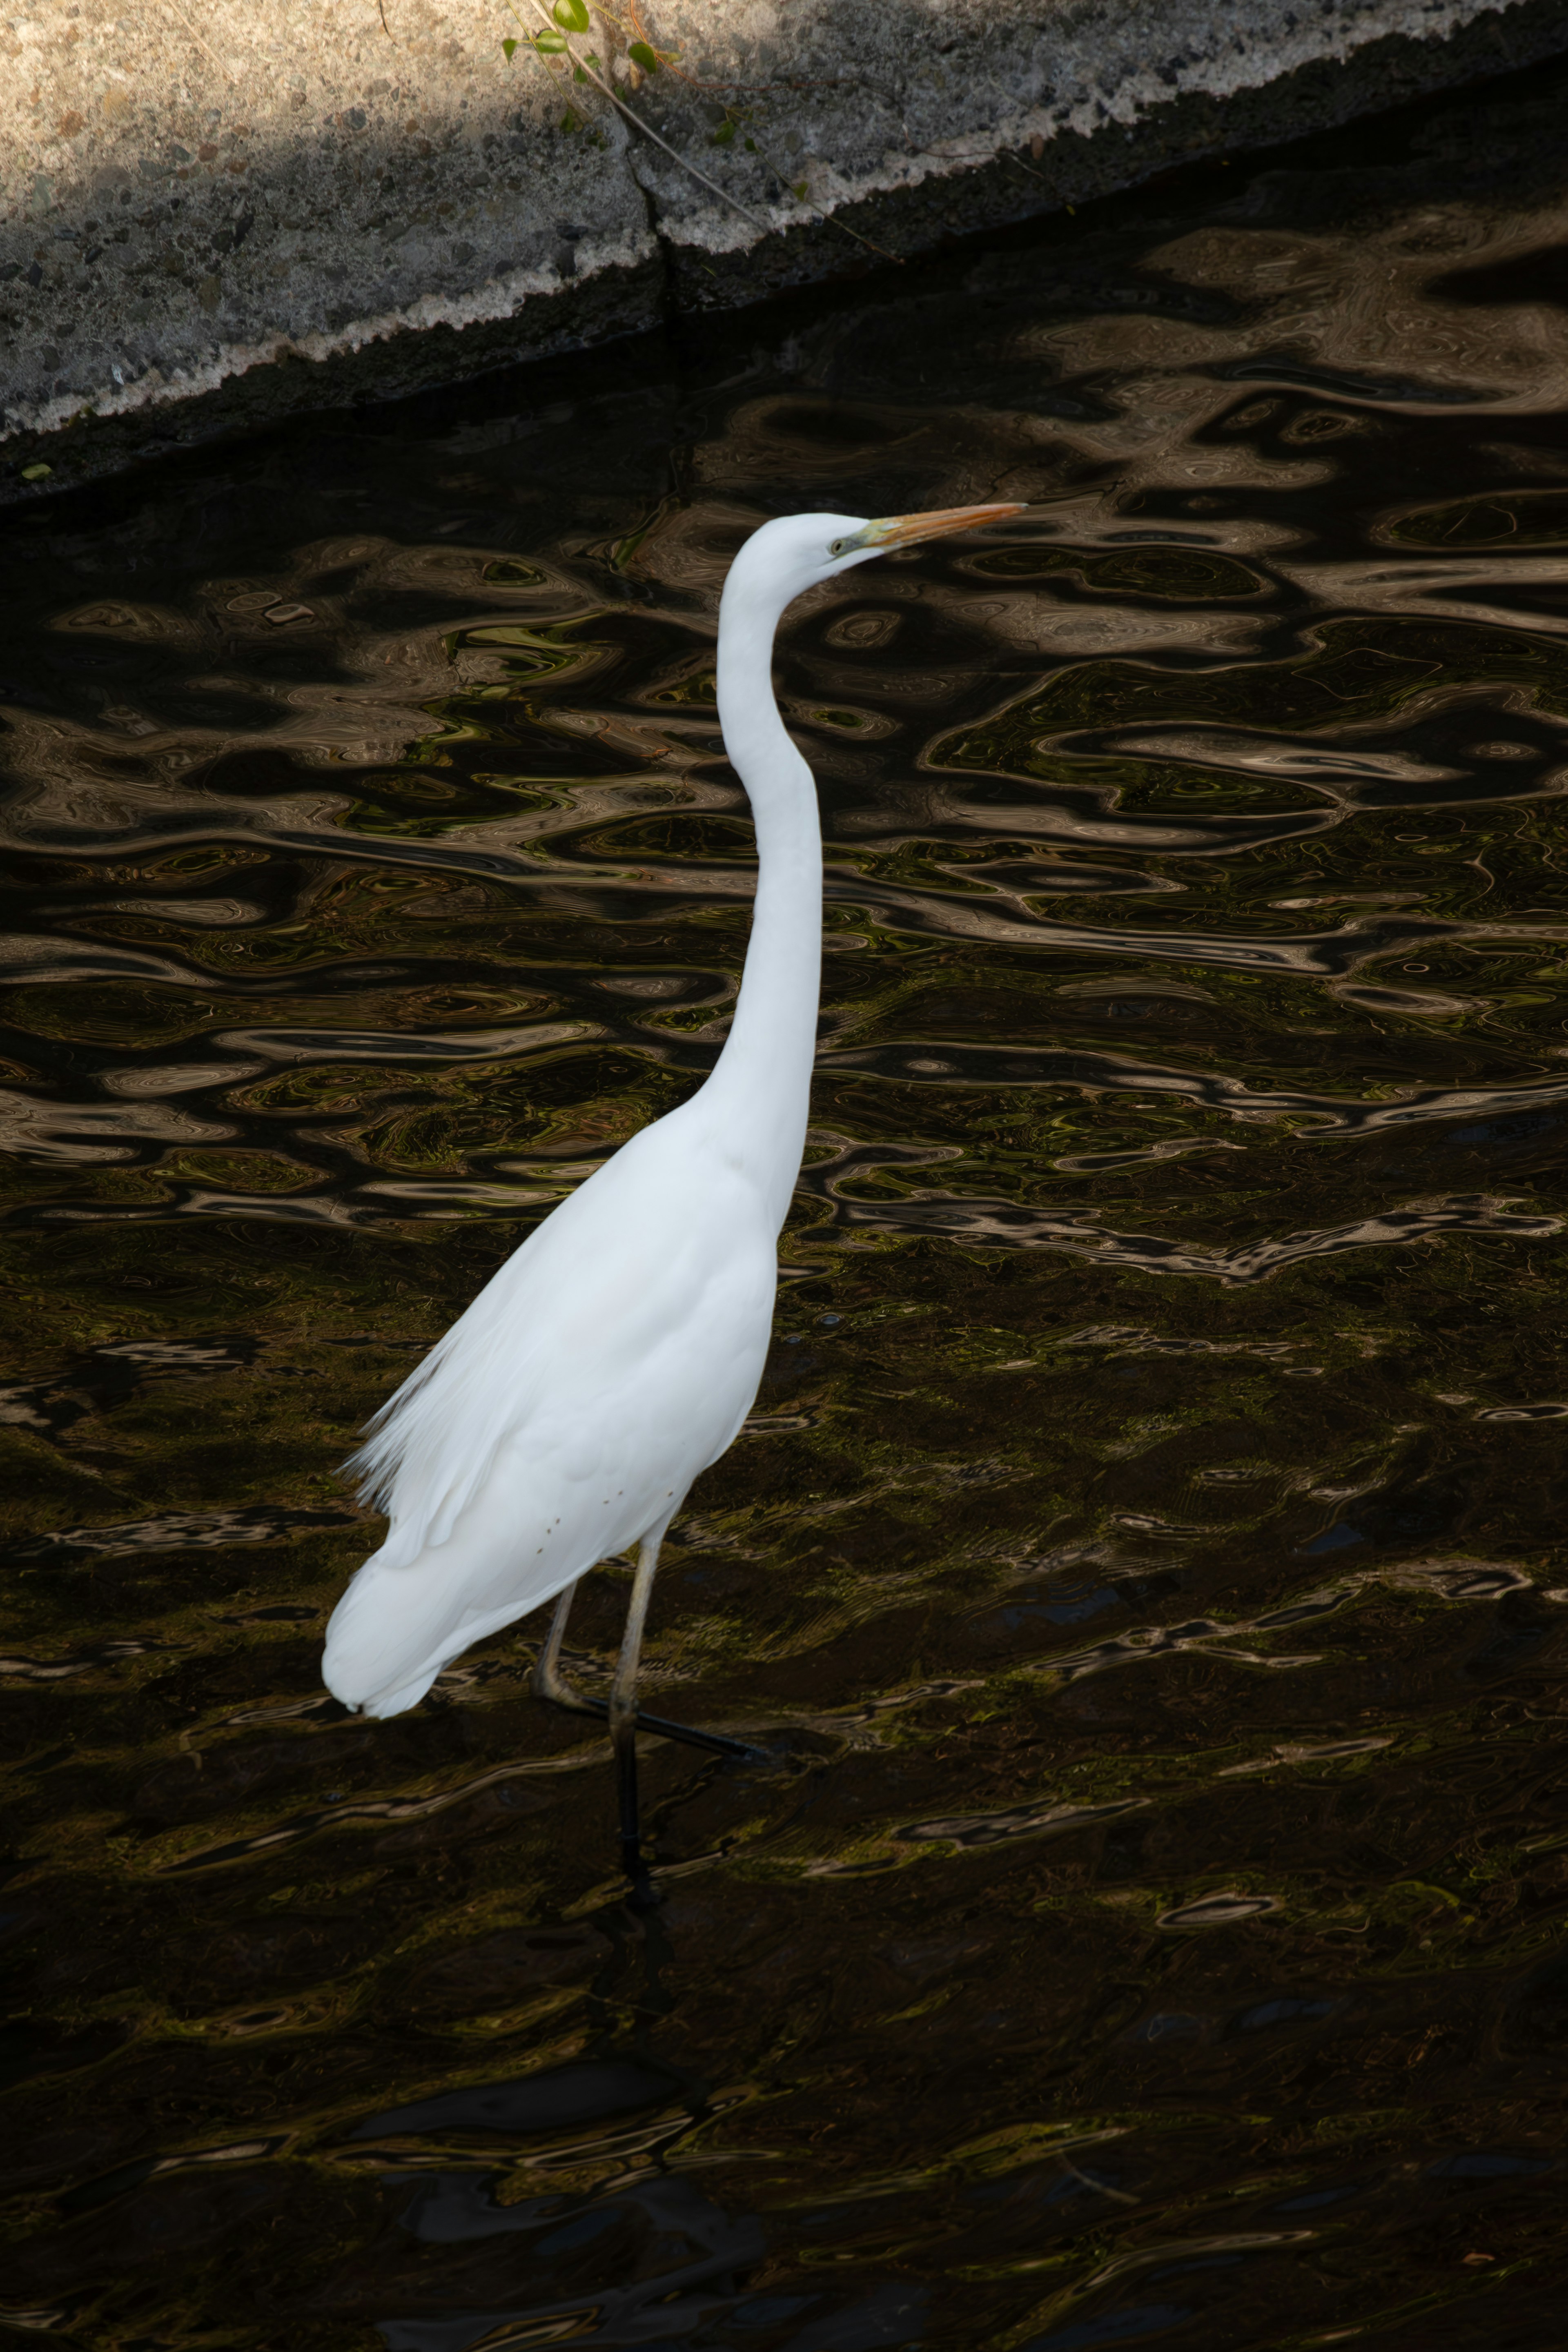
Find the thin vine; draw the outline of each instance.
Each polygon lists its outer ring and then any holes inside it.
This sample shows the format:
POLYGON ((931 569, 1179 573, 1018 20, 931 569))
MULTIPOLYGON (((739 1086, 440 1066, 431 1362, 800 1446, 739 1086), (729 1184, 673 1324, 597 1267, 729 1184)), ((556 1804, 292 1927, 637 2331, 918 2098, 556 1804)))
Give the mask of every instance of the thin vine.
MULTIPOLYGON (((555 57, 570 66, 573 83, 595 86, 626 121, 763 236, 771 233, 769 225, 664 139, 611 86, 595 52, 574 50, 571 37, 592 30, 586 0, 555 0, 548 10, 543 0, 527 0, 542 25, 540 32, 529 32, 512 0, 505 2, 523 35, 521 41, 508 37, 500 44, 509 63, 520 47, 530 47, 548 73, 555 57)), ((779 181, 823 223, 835 227, 880 258, 901 265, 903 259, 825 211, 809 197, 806 182, 790 183, 754 133, 753 109, 725 105, 723 121, 714 135, 714 145, 732 144, 738 131, 749 125, 743 142, 746 152, 760 154, 779 181)), ((629 0, 627 14, 638 37, 628 40, 626 53, 638 87, 645 77, 668 68, 694 89, 708 88, 679 70, 674 53, 658 51, 646 37, 635 0, 629 0)), ((571 131, 584 127, 569 100, 562 128, 571 131)), ((601 0, 600 14, 625 37, 627 28, 601 0)))
MULTIPOLYGON (((763 235, 768 234, 768 225, 671 146, 621 99, 600 71, 597 58, 589 51, 580 58, 572 47, 570 34, 591 29, 585 0, 554 0, 553 11, 547 11, 542 0, 528 0, 544 26, 544 36, 532 36, 530 44, 539 55, 545 55, 544 40, 557 41, 574 67, 574 80, 592 82, 629 123, 763 235)), ((511 0, 507 0, 509 11, 521 25, 511 0)), ((655 53, 647 47, 648 58, 654 59, 655 53)))

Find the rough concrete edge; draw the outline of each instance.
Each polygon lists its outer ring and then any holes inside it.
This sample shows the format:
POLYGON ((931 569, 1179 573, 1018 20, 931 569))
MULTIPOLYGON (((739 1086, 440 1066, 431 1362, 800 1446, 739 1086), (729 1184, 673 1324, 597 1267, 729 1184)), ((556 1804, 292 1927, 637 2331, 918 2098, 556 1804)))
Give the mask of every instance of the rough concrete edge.
MULTIPOLYGON (((1308 35, 1289 13, 1289 32, 1267 43, 1230 37, 1224 17, 1217 17, 1207 53, 1183 58, 1179 78, 1141 63, 1111 84, 1068 100, 1016 105, 994 121, 921 151, 890 152, 868 169, 846 173, 819 153, 820 194, 814 189, 808 206, 769 207, 775 234, 811 225, 810 213, 827 219, 847 207, 983 168, 1003 152, 1024 150, 1037 135, 1047 152, 1061 139, 1108 142, 1113 129, 1128 133, 1185 100, 1218 104, 1230 116, 1253 95, 1305 75, 1345 68, 1370 51, 1400 42, 1418 53, 1451 47, 1482 20, 1514 18, 1528 0, 1423 0, 1421 31, 1378 21, 1385 9, 1308 35)), ((632 142, 627 159, 647 166, 647 186, 663 181, 656 208, 660 236, 672 246, 699 247, 710 257, 752 250, 755 240, 734 208, 702 198, 662 157, 632 142), (686 201, 669 203, 671 191, 686 201)), ((1563 15, 1560 45, 1568 47, 1568 15, 1563 15)))
MULTIPOLYGON (((813 232, 840 213, 934 181, 968 180, 1009 150, 1095 140, 1103 144, 1184 98, 1231 102, 1307 68, 1337 66, 1393 34, 1437 46, 1480 17, 1519 7, 1523 0, 1326 0, 1323 14, 1309 24, 1290 11, 1260 39, 1256 16, 1271 0, 1243 0, 1238 16, 1218 18, 1174 60, 1159 67, 1136 55, 1151 0, 1133 0, 1102 78, 1084 84, 1068 8, 1058 36, 1073 94, 1022 97, 980 85, 969 93, 969 110, 982 120, 930 147, 886 151, 869 164, 847 165, 818 153, 816 187, 809 200, 765 201, 748 189, 749 210, 704 189, 646 139, 634 141, 626 121, 615 115, 605 175, 621 179, 633 218, 616 234, 584 241, 573 254, 573 275, 584 277, 642 261, 662 242, 673 259, 688 249, 729 262, 813 232)), ((535 262, 480 283, 421 291, 397 304, 311 330, 266 326, 259 335, 219 343, 209 354, 104 383, 89 394, 63 389, 37 402, 15 404, 0 422, 0 443, 65 429, 85 413, 100 419, 200 397, 235 377, 284 361, 328 362, 404 334, 492 323, 562 289, 559 268, 535 262)), ((687 152, 700 126, 684 118, 664 126, 687 152)), ((699 308, 711 306, 693 279, 699 308)), ((1094 18, 1095 47, 1101 47, 1102 29, 1094 18)))
MULTIPOLYGON (((342 329, 294 333, 280 328, 258 342, 220 344, 213 359, 167 376, 155 368, 133 383, 92 402, 91 416, 101 421, 199 397, 254 370, 294 360, 318 364, 353 357, 371 346, 404 334, 424 335, 439 327, 458 331, 518 319, 528 304, 542 296, 556 296, 572 284, 552 266, 517 268, 476 288, 428 293, 400 308, 350 320, 342 329)), ((607 272, 629 272, 658 256, 658 241, 651 224, 611 240, 584 241, 577 250, 575 275, 585 282, 607 272)), ((42 436, 68 428, 82 412, 81 399, 73 396, 45 403, 31 424, 0 432, 0 447, 28 431, 42 436)))
POLYGON ((62 428, 15 435, 0 465, 0 510, 116 475, 144 462, 234 436, 263 432, 302 415, 393 402, 526 364, 602 350, 659 327, 667 317, 668 277, 661 251, 653 250, 640 265, 613 267, 536 294, 510 313, 460 327, 442 319, 418 331, 358 338, 331 352, 310 355, 299 342, 281 343, 256 364, 203 390, 108 415, 79 413, 62 428), (51 467, 49 479, 28 484, 20 478, 34 461, 51 467))
POLYGON ((1568 8, 1563 0, 1503 0, 1503 7, 1483 9, 1444 42, 1392 33, 1358 47, 1343 63, 1320 58, 1227 95, 1188 89, 1172 93, 1119 141, 1080 131, 1065 131, 1047 156, 1052 183, 1047 187, 1028 147, 1005 148, 954 174, 891 185, 861 204, 849 197, 822 221, 732 255, 662 237, 671 310, 688 314, 728 310, 865 266, 867 253, 846 240, 844 229, 888 240, 900 261, 972 236, 1122 193, 1152 178, 1235 153, 1253 153, 1387 113, 1470 83, 1479 86, 1568 53, 1568 8), (961 189, 965 216, 961 228, 951 218, 952 195, 961 189), (1029 172, 1036 192, 1027 196, 1015 173, 1029 172))
POLYGON ((0 473, 0 508, 59 494, 161 455, 344 405, 385 403, 512 366, 625 341, 682 311, 711 313, 750 306, 794 287, 867 273, 867 239, 879 227, 910 257, 974 235, 1106 196, 1185 164, 1289 141, 1568 53, 1568 10, 1562 0, 1488 0, 1444 39, 1386 33, 1349 47, 1343 58, 1319 55, 1275 78, 1237 86, 1235 96, 1184 90, 1147 105, 1120 141, 1058 127, 1064 145, 1048 186, 1035 171, 1028 187, 1002 175, 1020 162, 1026 139, 838 196, 832 211, 731 251, 650 232, 636 254, 606 254, 595 271, 563 284, 539 271, 516 271, 523 300, 505 308, 499 280, 467 296, 433 296, 384 318, 353 322, 339 333, 249 347, 242 364, 197 387, 186 380, 158 388, 161 398, 112 412, 77 412, 67 424, 10 435, 0 473), (853 213, 859 238, 845 238, 837 213, 853 213), (47 478, 22 480, 33 462, 49 466, 47 478), (952 218, 953 198, 965 202, 965 219, 952 218), (933 194, 942 205, 941 219, 930 218, 933 194))

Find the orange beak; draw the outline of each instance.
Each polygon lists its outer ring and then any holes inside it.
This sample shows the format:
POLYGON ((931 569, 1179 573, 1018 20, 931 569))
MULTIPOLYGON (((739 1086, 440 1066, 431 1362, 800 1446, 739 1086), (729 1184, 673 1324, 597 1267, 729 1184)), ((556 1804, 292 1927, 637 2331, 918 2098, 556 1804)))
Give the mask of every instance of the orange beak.
POLYGON ((979 529, 1011 518, 1026 510, 1024 502, 1005 502, 910 514, 874 520, 845 546, 875 548, 881 550, 907 546, 939 536, 979 529))

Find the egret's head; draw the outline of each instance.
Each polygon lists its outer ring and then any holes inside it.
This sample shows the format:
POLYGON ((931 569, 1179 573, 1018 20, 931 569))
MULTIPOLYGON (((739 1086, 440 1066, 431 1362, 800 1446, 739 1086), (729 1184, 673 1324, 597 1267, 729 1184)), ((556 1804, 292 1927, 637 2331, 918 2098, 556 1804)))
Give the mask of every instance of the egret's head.
POLYGON ((880 554, 943 535, 970 530, 1009 519, 1025 510, 1019 501, 965 507, 871 520, 824 512, 782 517, 763 524, 744 544, 731 568, 731 582, 738 592, 769 597, 780 611, 806 589, 880 554))

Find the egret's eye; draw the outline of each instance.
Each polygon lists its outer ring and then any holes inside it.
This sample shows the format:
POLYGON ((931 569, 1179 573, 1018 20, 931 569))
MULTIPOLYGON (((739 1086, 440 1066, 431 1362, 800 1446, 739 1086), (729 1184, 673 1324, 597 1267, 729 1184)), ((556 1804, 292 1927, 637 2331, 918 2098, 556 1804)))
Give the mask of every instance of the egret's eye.
POLYGON ((849 542, 847 538, 839 538, 831 542, 828 551, 831 557, 837 559, 848 550, 849 542))

